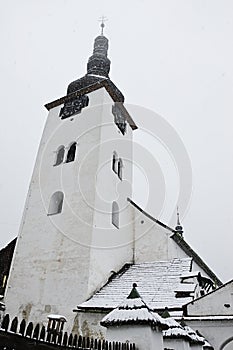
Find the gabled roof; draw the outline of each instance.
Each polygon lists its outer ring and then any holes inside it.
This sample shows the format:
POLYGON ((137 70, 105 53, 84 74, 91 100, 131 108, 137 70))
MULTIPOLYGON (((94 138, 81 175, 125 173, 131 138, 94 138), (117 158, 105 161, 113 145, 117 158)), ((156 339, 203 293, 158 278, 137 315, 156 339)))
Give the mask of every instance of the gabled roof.
POLYGON ((119 273, 113 276, 113 278, 102 288, 87 301, 79 305, 78 304, 78 309, 84 311, 88 309, 105 309, 110 310, 116 308, 121 302, 131 289, 132 284, 136 281, 140 290, 140 295, 151 310, 162 310, 166 307, 175 310, 181 310, 183 305, 192 300, 192 296, 176 298, 175 289, 182 289, 182 285, 180 277, 191 270, 192 258, 177 258, 169 261, 158 261, 146 263, 142 263, 128 266, 119 273))
POLYGON ((173 233, 170 237, 170 238, 174 240, 179 247, 190 257, 192 258, 195 263, 203 269, 203 270, 216 284, 218 286, 222 285, 222 282, 216 275, 207 265, 201 258, 191 247, 178 232, 167 225, 156 219, 141 208, 134 202, 129 198, 128 199, 129 203, 151 220, 153 221, 160 226, 168 230, 173 233))

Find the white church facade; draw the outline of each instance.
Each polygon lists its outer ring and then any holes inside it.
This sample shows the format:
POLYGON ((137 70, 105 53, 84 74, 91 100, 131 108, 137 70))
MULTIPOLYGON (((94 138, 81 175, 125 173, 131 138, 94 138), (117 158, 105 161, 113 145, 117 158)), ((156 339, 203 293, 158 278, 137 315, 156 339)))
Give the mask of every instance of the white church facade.
POLYGON ((102 34, 95 39, 93 55, 89 58, 86 75, 68 85, 67 95, 45 105, 49 112, 39 148, 9 274, 4 298, 5 312, 12 317, 44 325, 48 324, 48 316, 52 319, 61 315, 66 322, 66 327, 69 331, 88 337, 92 336, 113 341, 134 342, 139 350, 144 347, 160 349, 183 349, 196 348, 233 349, 233 283, 222 284, 220 280, 183 238, 182 228, 178 222, 176 228, 172 228, 161 222, 139 207, 132 199, 133 146, 132 137, 137 126, 133 118, 124 106, 124 96, 109 78, 110 62, 107 56, 108 39, 102 34))

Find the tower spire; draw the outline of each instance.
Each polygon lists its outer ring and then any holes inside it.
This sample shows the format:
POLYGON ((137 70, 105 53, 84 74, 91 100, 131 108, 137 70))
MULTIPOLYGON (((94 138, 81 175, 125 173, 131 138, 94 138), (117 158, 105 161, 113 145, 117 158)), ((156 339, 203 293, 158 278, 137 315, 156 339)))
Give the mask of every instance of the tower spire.
POLYGON ((183 228, 180 223, 180 219, 179 208, 177 205, 177 227, 176 225, 175 229, 177 232, 178 233, 182 236, 183 236, 183 228))
POLYGON ((103 16, 102 15, 101 22, 101 35, 100 35, 95 38, 94 45, 93 53, 91 57, 89 59, 87 65, 87 74, 96 75, 101 76, 107 78, 110 70, 110 61, 107 56, 108 52, 108 40, 103 34, 103 30, 105 26, 104 21, 108 20, 103 16))

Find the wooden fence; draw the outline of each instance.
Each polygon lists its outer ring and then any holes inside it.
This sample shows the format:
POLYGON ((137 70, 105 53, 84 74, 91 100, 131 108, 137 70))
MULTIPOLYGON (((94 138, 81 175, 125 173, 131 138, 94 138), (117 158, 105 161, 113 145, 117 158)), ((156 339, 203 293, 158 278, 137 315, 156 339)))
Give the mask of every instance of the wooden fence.
POLYGON ((34 326, 32 322, 27 323, 22 319, 20 325, 16 316, 11 322, 8 313, 4 318, 0 330, 0 350, 56 350, 65 350, 70 348, 80 350, 135 350, 135 344, 116 342, 109 342, 104 340, 85 337, 75 334, 65 332, 58 335, 57 334, 47 333, 45 326, 41 326, 38 324, 34 326))

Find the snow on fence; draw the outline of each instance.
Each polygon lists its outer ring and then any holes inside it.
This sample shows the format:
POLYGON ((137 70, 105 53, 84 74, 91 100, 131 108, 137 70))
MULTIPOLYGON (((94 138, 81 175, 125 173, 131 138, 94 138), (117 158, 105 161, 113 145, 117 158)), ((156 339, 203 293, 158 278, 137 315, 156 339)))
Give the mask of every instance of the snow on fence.
POLYGON ((26 325, 26 321, 23 319, 19 325, 17 316, 11 322, 8 314, 7 313, 2 322, 0 330, 0 349, 15 350, 29 350, 31 349, 38 350, 42 349, 47 350, 57 349, 64 350, 70 348, 81 350, 135 350, 135 343, 130 343, 110 342, 103 340, 90 338, 75 334, 69 334, 66 332, 60 332, 60 334, 52 333, 47 333, 45 326, 40 326, 38 323, 35 327, 31 321, 26 325))

